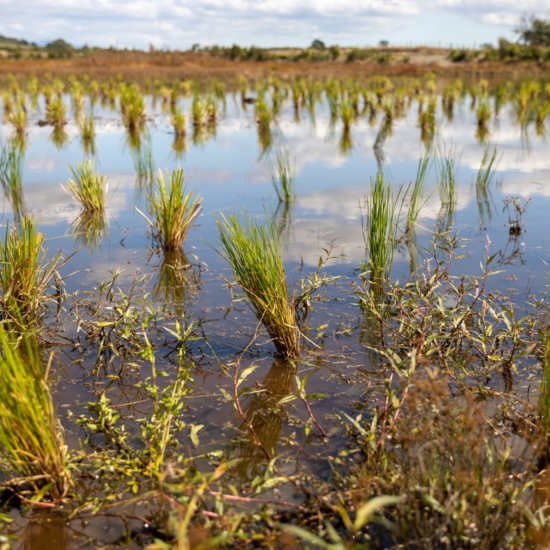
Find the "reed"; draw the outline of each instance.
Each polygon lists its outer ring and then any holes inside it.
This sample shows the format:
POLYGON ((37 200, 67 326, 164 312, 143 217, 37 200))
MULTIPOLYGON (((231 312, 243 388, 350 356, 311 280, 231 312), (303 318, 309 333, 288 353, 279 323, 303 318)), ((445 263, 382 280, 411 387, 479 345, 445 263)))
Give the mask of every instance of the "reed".
POLYGON ((51 394, 47 384, 48 370, 44 371, 36 347, 27 336, 23 338, 23 345, 19 346, 15 336, 8 333, 0 325, 0 341, 2 348, 0 355, 0 452, 4 463, 18 479, 12 481, 12 485, 57 500, 65 497, 73 485, 67 459, 67 448, 64 442, 63 431, 56 414, 51 394))
POLYGON ((189 230, 200 212, 203 199, 194 191, 187 191, 187 185, 184 180, 184 170, 180 168, 171 172, 167 188, 163 174, 160 170, 157 179, 157 191, 154 195, 148 193, 149 211, 155 220, 155 226, 157 230, 156 236, 165 250, 175 250, 181 247, 189 230))
POLYGON ((295 166, 291 162, 288 148, 281 148, 276 153, 276 165, 269 157, 266 162, 268 171, 270 175, 273 186, 277 194, 279 202, 291 202, 295 200, 295 166))
POLYGON ((33 217, 24 216, 19 227, 7 224, 4 241, 0 243, 0 288, 2 295, 0 302, 5 316, 17 324, 24 323, 28 328, 37 322, 40 310, 46 299, 46 291, 57 270, 61 265, 61 256, 59 252, 49 259, 44 246, 45 236, 37 231, 33 217))
POLYGON ((245 212, 243 224, 234 213, 227 218, 221 213, 220 219, 216 219, 219 231, 219 247, 217 251, 230 265, 234 271, 236 281, 243 289, 249 305, 265 328, 279 355, 287 358, 300 357, 299 332, 297 327, 294 304, 289 298, 281 251, 281 242, 277 227, 274 223, 269 221, 264 225, 256 224, 245 212))
POLYGON ((106 176, 101 176, 94 169, 94 160, 87 160, 80 164, 77 162, 76 167, 68 166, 74 178, 67 180, 67 188, 74 198, 79 201, 83 208, 88 211, 103 211, 105 208, 105 202, 108 186, 106 182, 106 176))
POLYGON ((396 195, 392 194, 390 184, 385 180, 382 172, 378 172, 375 179, 371 181, 370 194, 365 203, 365 215, 363 227, 363 234, 367 252, 367 262, 363 275, 364 277, 368 270, 371 282, 380 285, 388 279, 392 266, 399 219, 403 204, 402 187, 396 195))

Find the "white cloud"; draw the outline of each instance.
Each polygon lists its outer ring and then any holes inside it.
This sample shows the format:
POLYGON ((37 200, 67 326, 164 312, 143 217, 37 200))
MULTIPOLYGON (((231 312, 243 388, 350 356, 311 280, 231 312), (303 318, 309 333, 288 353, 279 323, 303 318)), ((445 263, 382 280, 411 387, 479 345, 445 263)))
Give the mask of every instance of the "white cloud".
POLYGON ((78 0, 59 0, 53 3, 42 0, 25 0, 15 3, 10 0, 0 0, 3 7, 0 34, 15 35, 36 41, 47 41, 61 36, 78 45, 87 43, 105 46, 109 45, 147 47, 148 43, 175 48, 186 48, 196 41, 206 44, 218 43, 228 45, 232 43, 268 45, 308 45, 315 36, 330 42, 342 42, 359 45, 376 42, 382 34, 394 42, 408 40, 412 33, 417 32, 416 41, 421 42, 427 38, 419 25, 429 28, 432 16, 447 17, 448 25, 437 24, 433 31, 445 42, 453 40, 453 36, 463 37, 473 31, 462 28, 468 23, 480 27, 482 23, 498 27, 503 31, 511 31, 524 12, 543 15, 548 8, 547 0, 527 0, 519 4, 510 0, 339 0, 226 0, 78 0), (456 20, 457 13, 465 19, 456 20))

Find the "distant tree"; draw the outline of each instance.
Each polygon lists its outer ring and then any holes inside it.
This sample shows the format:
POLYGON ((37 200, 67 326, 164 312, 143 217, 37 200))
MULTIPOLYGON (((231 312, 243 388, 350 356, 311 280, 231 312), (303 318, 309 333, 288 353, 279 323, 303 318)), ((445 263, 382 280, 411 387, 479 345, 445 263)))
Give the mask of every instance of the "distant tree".
POLYGON ((340 56, 341 54, 341 50, 339 46, 337 45, 332 45, 329 50, 332 60, 336 61, 340 56))
POLYGON ((327 47, 326 46, 324 42, 318 39, 314 39, 310 47, 313 49, 322 50, 323 50, 327 47))
POLYGON ((520 37, 523 42, 532 46, 550 46, 550 22, 543 19, 539 19, 533 15, 529 17, 525 16, 521 17, 519 26, 514 30, 520 37))
POLYGON ((195 52, 196 51, 200 49, 200 44, 198 43, 194 43, 191 48, 191 51, 195 52))
POLYGON ((389 45, 389 41, 385 40, 380 40, 379 45, 381 47, 388 47, 389 45))
POLYGON ((73 48, 71 44, 67 42, 63 39, 60 38, 46 44, 46 48, 48 49, 57 50, 72 50, 73 48))

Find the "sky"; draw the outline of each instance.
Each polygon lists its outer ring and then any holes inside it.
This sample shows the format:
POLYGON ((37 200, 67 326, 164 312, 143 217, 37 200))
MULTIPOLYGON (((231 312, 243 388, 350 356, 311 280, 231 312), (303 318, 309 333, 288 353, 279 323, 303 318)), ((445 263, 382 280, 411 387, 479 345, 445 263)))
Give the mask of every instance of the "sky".
POLYGON ((56 38, 62 38, 79 47, 85 44, 92 46, 147 49, 150 44, 157 48, 188 49, 194 44, 230 46, 235 43, 245 46, 255 45, 260 47, 285 46, 306 47, 316 38, 329 45, 358 46, 377 45, 380 40, 388 40, 390 45, 473 46, 496 42, 500 36, 515 40, 514 29, 524 13, 550 19, 550 0, 399 0, 55 0, 0 0, 0 34, 44 44, 56 38))

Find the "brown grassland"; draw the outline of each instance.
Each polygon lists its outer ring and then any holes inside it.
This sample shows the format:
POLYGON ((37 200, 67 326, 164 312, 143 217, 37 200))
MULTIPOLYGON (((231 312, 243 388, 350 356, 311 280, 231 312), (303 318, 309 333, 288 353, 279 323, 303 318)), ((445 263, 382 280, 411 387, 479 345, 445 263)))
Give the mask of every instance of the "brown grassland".
POLYGON ((441 77, 512 78, 519 76, 540 76, 546 73, 548 63, 489 61, 474 60, 457 63, 451 62, 448 58, 450 50, 436 48, 420 47, 411 49, 403 48, 385 48, 391 55, 391 61, 384 63, 368 60, 346 62, 344 54, 338 61, 236 61, 221 57, 214 57, 205 52, 171 52, 113 51, 105 50, 67 59, 0 59, 0 81, 4 81, 9 74, 19 77, 34 76, 38 77, 50 75, 63 78, 72 75, 80 77, 86 75, 93 79, 101 80, 119 76, 137 81, 153 78, 167 80, 192 78, 200 81, 216 77, 231 84, 242 75, 252 78, 262 78, 274 73, 283 78, 303 74, 314 78, 333 77, 366 77, 376 75, 419 77, 427 73, 434 73, 441 77))

